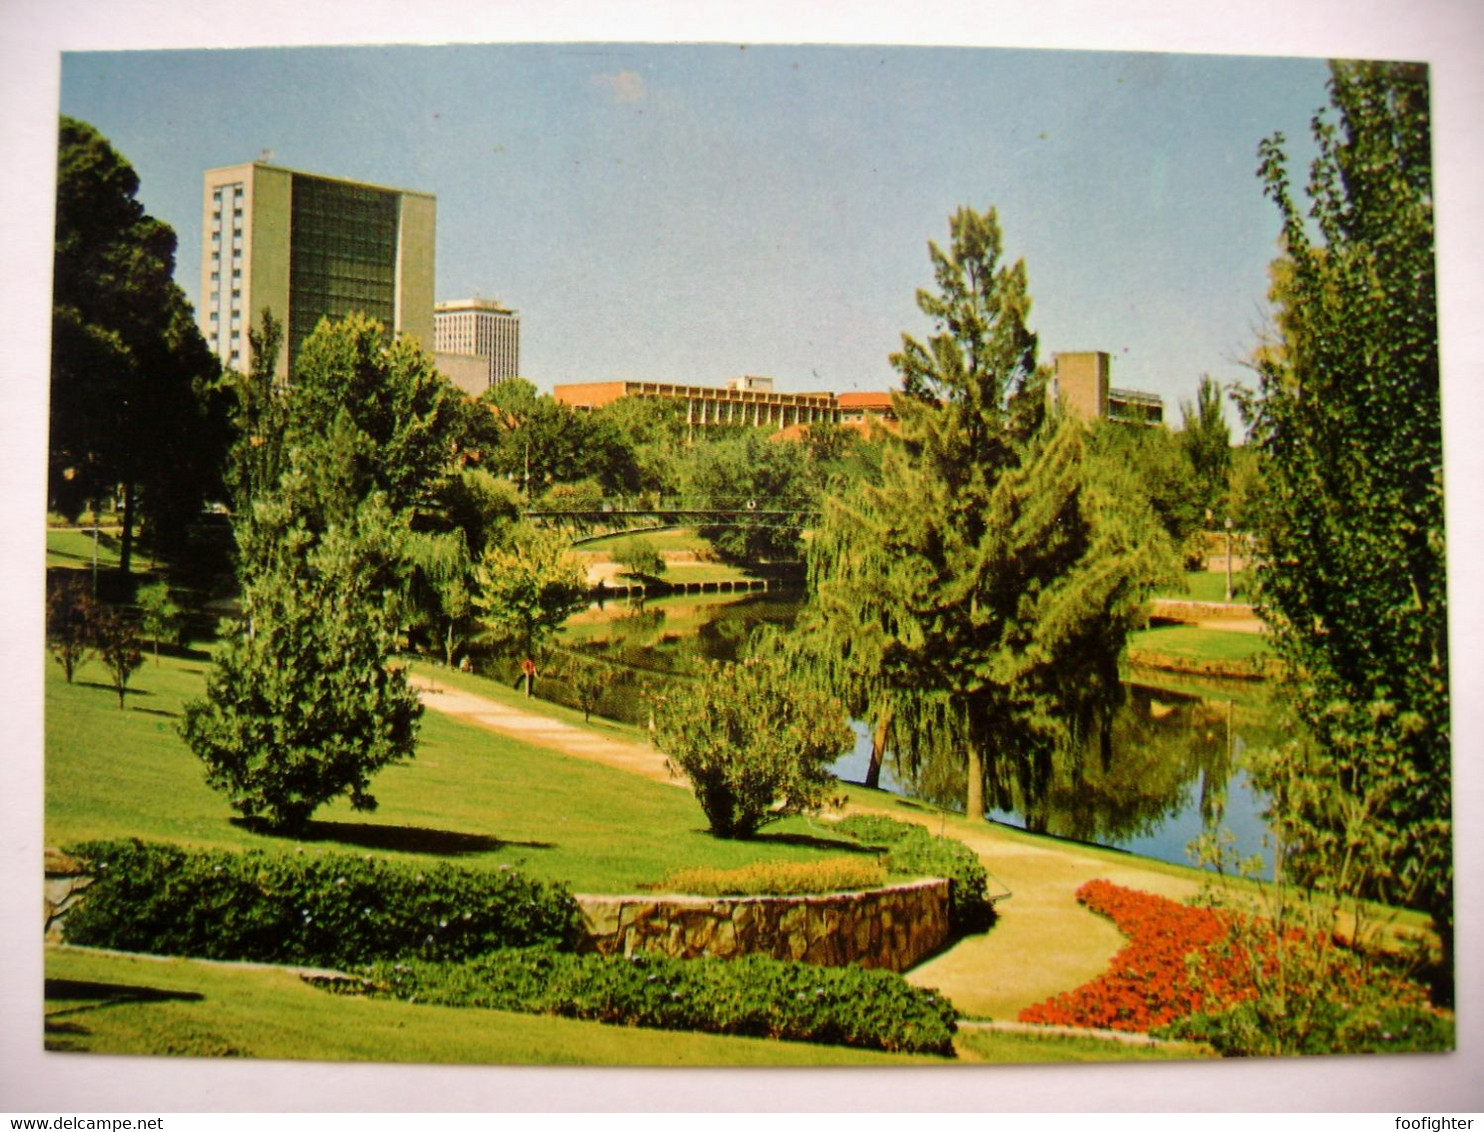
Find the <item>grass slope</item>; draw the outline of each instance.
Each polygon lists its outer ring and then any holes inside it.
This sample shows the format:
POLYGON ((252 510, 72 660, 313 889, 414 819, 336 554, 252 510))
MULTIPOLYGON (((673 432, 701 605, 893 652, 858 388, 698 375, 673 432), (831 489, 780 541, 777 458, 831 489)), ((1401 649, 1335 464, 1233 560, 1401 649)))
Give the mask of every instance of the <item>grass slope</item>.
MULTIPOLYGON (((1161 598, 1200 602, 1227 603, 1226 588, 1227 577, 1224 570, 1211 571, 1201 570, 1187 572, 1184 576, 1184 586, 1157 594, 1161 598)), ((1232 580, 1233 590, 1232 603, 1249 603, 1252 599, 1248 576, 1245 571, 1239 570, 1234 572, 1232 580)))
MULTIPOLYGON (((46 567, 85 567, 92 571, 93 557, 93 534, 74 528, 57 528, 46 527, 46 567)), ((98 535, 98 570, 117 570, 119 566, 119 531, 102 530, 98 535)))
POLYGON ((220 965, 188 960, 159 960, 67 949, 50 949, 46 956, 45 1046, 53 1051, 304 1060, 490 1064, 649 1065, 687 1066, 944 1064, 941 1058, 905 1056, 817 1045, 621 1027, 547 1017, 336 996, 307 986, 291 970, 220 965))
MULTIPOLYGON (((423 1005, 332 995, 305 985, 292 970, 148 958, 54 947, 46 952, 45 1047, 52 1052, 451 1064, 664 1066, 945 1066, 943 1058, 847 1049, 842 1047, 617 1026, 508 1012, 423 1005)), ((1202 1055, 1202 1046, 1143 1046, 1097 1039, 965 1029, 954 1042, 963 1063, 1015 1063, 1158 1060, 1202 1055)))
POLYGON ((835 841, 823 823, 798 818, 777 824, 753 842, 725 842, 706 833, 704 817, 689 792, 492 733, 432 711, 425 713, 416 759, 384 769, 372 784, 381 806, 373 813, 355 813, 343 800, 321 808, 306 838, 297 840, 256 835, 235 824, 224 797, 205 786, 203 769, 175 731, 183 700, 201 694, 206 664, 168 657, 146 663, 133 678, 127 710, 120 711, 111 689, 96 681, 102 668, 90 664, 69 687, 56 664, 48 664, 46 728, 46 841, 53 846, 87 839, 135 836, 193 846, 365 853, 452 861, 479 869, 515 865, 532 875, 565 882, 578 892, 633 892, 680 867, 738 868, 759 861, 798 861, 851 852, 853 845, 835 841))

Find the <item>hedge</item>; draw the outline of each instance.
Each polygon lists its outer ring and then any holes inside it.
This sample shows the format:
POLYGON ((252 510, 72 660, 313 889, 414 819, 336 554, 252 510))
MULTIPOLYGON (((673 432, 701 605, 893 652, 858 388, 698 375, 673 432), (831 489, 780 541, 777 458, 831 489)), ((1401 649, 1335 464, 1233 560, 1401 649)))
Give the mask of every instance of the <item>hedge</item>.
POLYGON ((896 973, 852 967, 828 968, 749 955, 738 959, 673 959, 637 954, 627 958, 559 952, 548 947, 494 952, 459 964, 383 963, 364 969, 358 979, 309 979, 318 986, 343 993, 361 993, 429 1004, 549 1014, 606 1023, 810 1042, 894 1051, 951 1054, 957 1012, 951 1003, 931 990, 913 987, 896 973))
POLYGON ((885 863, 889 873, 906 876, 941 876, 950 880, 950 924, 957 932, 981 931, 994 921, 993 903, 986 899, 987 874, 977 855, 966 845, 951 838, 933 835, 922 826, 876 815, 852 815, 841 820, 835 828, 863 844, 879 846, 886 850, 885 863))
POLYGON ((445 865, 413 865, 340 854, 318 856, 185 850, 175 846, 131 841, 91 842, 68 848, 94 879, 65 921, 65 937, 69 943, 193 957, 339 967, 404 958, 459 960, 504 947, 573 946, 580 921, 578 906, 564 887, 530 879, 512 869, 481 873, 445 865))

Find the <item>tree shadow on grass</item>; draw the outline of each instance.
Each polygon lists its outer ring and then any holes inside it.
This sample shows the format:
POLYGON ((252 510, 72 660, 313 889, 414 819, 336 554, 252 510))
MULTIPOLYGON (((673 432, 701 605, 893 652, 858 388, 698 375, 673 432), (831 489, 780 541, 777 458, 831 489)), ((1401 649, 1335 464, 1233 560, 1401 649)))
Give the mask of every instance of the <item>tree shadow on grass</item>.
MULTIPOLYGON (((118 1005, 170 1001, 201 1001, 205 996, 197 992, 165 990, 148 986, 98 982, 94 981, 49 978, 44 980, 44 998, 49 1003, 61 1002, 65 1003, 76 1002, 81 1004, 47 1012, 45 1019, 48 1032, 53 1031, 53 1020, 60 1017, 118 1005)), ((57 1030, 62 1033, 62 1026, 68 1024, 59 1024, 57 1030)))
MULTIPOLYGON (((171 657, 179 659, 206 662, 212 660, 212 655, 208 650, 188 645, 182 645, 163 642, 159 646, 159 655, 163 657, 171 657)), ((151 652, 151 663, 153 663, 153 643, 147 645, 151 652)))
POLYGON ((362 822, 310 821, 305 828, 294 833, 276 833, 240 818, 231 818, 231 823, 265 837, 292 842, 332 842, 360 848, 453 857, 495 852, 507 848, 550 849, 555 847, 553 843, 530 841, 508 841, 488 835, 413 826, 380 825, 362 822))
MULTIPOLYGON (((94 681, 75 680, 73 686, 103 690, 117 697, 117 689, 111 684, 94 681)), ((126 698, 139 697, 150 697, 155 694, 144 689, 126 687, 124 693, 126 698)), ((149 710, 137 708, 133 710, 149 710)))
MULTIPOLYGON (((85 1051, 88 1047, 84 1040, 92 1035, 92 1030, 77 1021, 64 1019, 116 1006, 176 1001, 189 1002, 203 1001, 205 996, 197 992, 173 991, 147 986, 64 979, 46 979, 44 985, 46 1012, 44 1016, 44 1049, 55 1052, 85 1051), (62 1004, 61 1009, 51 1009, 55 1004, 62 1004)), ((200 1052, 224 1055, 232 1051, 223 1049, 200 1052)))
POLYGON ((855 853, 870 856, 880 856, 883 850, 876 846, 866 845, 844 837, 834 838, 801 833, 761 832, 748 839, 756 843, 786 845, 839 852, 855 853))

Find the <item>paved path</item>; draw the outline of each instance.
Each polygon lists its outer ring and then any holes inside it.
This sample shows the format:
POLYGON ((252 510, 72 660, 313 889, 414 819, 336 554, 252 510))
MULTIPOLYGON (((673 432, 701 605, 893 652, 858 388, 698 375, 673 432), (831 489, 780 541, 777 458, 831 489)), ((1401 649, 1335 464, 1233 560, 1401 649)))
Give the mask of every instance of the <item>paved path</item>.
POLYGON ((578 757, 623 769, 666 784, 686 787, 685 779, 671 776, 667 768, 665 756, 649 745, 603 736, 592 730, 510 706, 485 697, 451 688, 423 675, 411 673, 407 681, 418 690, 426 707, 466 720, 493 731, 578 757))
POLYGON ((1086 881, 1098 878, 1180 900, 1197 892, 1196 882, 1149 869, 1136 856, 1117 861, 1050 842, 1040 842, 987 824, 982 831, 964 831, 961 825, 950 834, 974 849, 993 878, 991 892, 1008 890, 1012 896, 996 903, 997 921, 987 933, 965 937, 945 952, 912 969, 906 976, 912 984, 939 988, 966 1015, 1013 1021, 1021 1009, 1083 984, 1106 971, 1113 956, 1127 942, 1110 921, 1077 904, 1074 893, 1086 881))
MULTIPOLYGON (((996 906, 1000 917, 988 933, 968 937, 907 973, 911 983, 938 988, 966 1015, 1013 1022, 1019 1010, 1101 975, 1125 940, 1112 924, 1076 903, 1075 892, 1086 880, 1102 877, 1127 886, 1180 899, 1195 893, 1195 882, 1151 869, 1134 856, 1115 860, 1068 845, 1031 839, 989 824, 968 833, 959 822, 951 833, 978 853, 993 878, 991 891, 1009 890, 1013 895, 996 906)), ((683 788, 686 780, 669 775, 664 756, 646 744, 604 737, 590 730, 447 687, 416 674, 409 677, 430 709, 445 712, 494 731, 683 788)), ((880 807, 855 806, 851 809, 881 812, 901 820, 918 820, 937 833, 938 820, 929 816, 916 817, 884 795, 880 807)))

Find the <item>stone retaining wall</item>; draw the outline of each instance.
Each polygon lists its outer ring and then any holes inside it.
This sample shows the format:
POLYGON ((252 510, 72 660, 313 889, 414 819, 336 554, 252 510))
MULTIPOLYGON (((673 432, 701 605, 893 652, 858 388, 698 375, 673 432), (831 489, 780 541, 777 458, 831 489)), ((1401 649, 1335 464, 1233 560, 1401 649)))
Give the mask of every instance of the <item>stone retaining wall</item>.
POLYGON ((1152 599, 1149 604, 1148 612, 1151 617, 1177 621, 1242 620, 1258 620, 1256 611, 1252 605, 1244 603, 1203 602, 1175 599, 1152 599))
POLYGON ((1245 659, 1203 659, 1179 656, 1152 650, 1130 648, 1127 654, 1128 664, 1134 668, 1144 668, 1179 674, 1223 679, 1260 680, 1279 679, 1283 674, 1283 664, 1278 659, 1259 655, 1245 659))
POLYGON ((581 950, 627 955, 640 951, 678 958, 714 957, 731 958, 751 953, 836 967, 851 964, 903 972, 940 948, 948 939, 949 880, 932 878, 869 891, 805 896, 711 897, 654 894, 630 896, 577 896, 586 935, 581 950))

